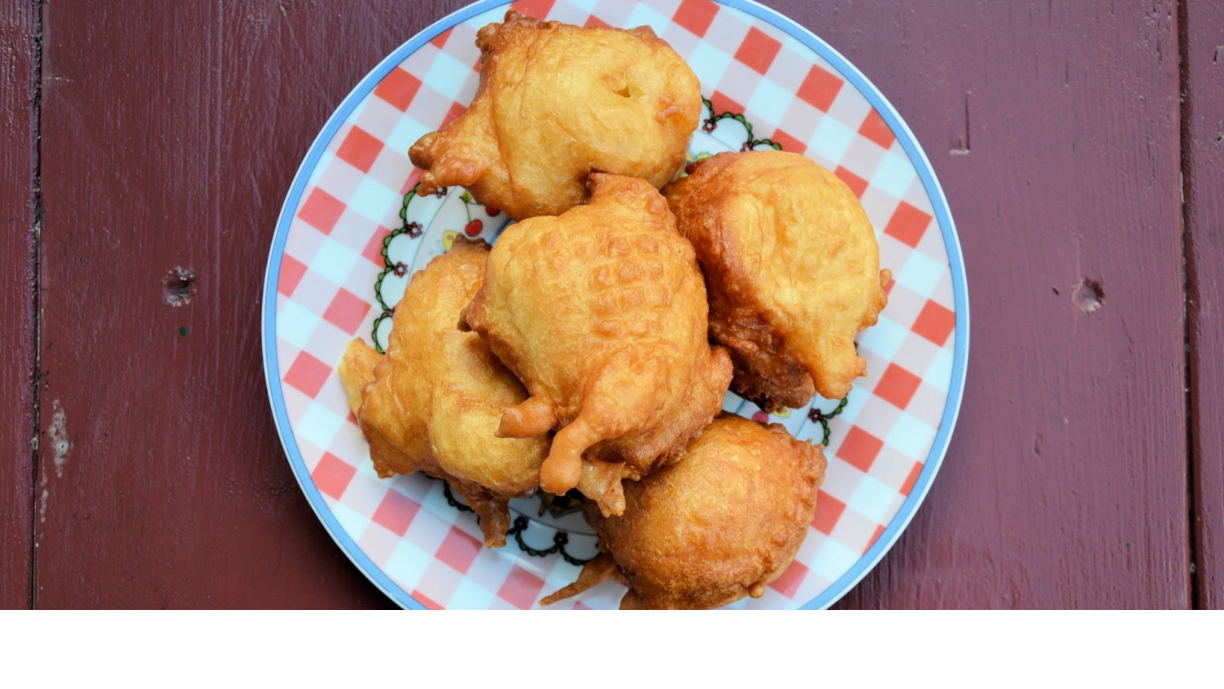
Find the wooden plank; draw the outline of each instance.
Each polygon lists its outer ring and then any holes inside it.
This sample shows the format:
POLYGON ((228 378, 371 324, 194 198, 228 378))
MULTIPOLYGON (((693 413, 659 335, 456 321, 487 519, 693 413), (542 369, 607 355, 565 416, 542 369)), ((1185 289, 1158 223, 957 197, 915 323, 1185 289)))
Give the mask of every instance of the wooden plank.
POLYGON ((934 164, 956 219, 967 264, 972 318, 972 342, 964 405, 946 462, 924 505, 895 548, 843 603, 843 607, 1183 608, 1189 606, 1185 373, 1179 157, 1178 44, 1175 3, 951 2, 918 5, 901 1, 805 3, 793 1, 785 9, 857 64, 902 113, 934 164), (1090 315, 1072 304, 1073 287, 1084 278, 1103 282, 1104 306, 1090 315))
POLYGON ((1191 429, 1194 484, 1192 493, 1194 532, 1196 606, 1203 608, 1224 609, 1224 422, 1220 413, 1224 408, 1224 212, 1224 88, 1224 5, 1208 0, 1187 0, 1184 15, 1186 19, 1184 61, 1187 91, 1184 171, 1186 183, 1186 214, 1189 279, 1188 315, 1189 319, 1191 429))
POLYGON ((0 238, 0 349, 0 451, 4 455, 0 462, 0 608, 22 608, 31 606, 33 462, 31 438, 34 434, 33 402, 32 273, 33 244, 31 107, 33 94, 34 14, 32 3, 6 0, 0 3, 0 187, 0 221, 4 222, 0 238))
POLYGON ((66 451, 57 471, 52 449, 43 444, 42 462, 49 492, 45 519, 37 530, 38 607, 309 607, 386 606, 390 603, 352 566, 315 518, 289 470, 269 412, 260 356, 260 290, 275 220, 295 170, 326 119, 355 83, 393 48, 459 2, 288 3, 266 0, 213 3, 131 0, 121 4, 59 0, 46 6, 45 34, 43 186, 48 205, 42 246, 46 310, 41 360, 49 375, 42 397, 42 424, 61 412, 66 451), (176 308, 163 303, 162 278, 176 266, 195 271, 197 291, 189 304, 176 308))

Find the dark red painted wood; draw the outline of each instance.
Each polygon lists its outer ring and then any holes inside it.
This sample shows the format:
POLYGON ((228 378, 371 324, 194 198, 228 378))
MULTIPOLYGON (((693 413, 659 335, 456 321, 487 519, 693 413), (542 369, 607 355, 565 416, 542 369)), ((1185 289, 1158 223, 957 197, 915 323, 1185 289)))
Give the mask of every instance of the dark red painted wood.
MULTIPOLYGON (((386 606, 386 602, 327 538, 290 475, 268 411, 259 351, 259 289, 276 214, 293 173, 325 119, 357 80, 395 46, 460 2, 372 0, 344 4, 248 0, 212 4, 57 0, 46 7, 42 178, 48 211, 42 245, 44 302, 42 428, 51 424, 57 399, 70 449, 57 476, 51 447, 41 444, 49 495, 38 533, 38 606, 386 606), (161 303, 161 276, 176 266, 195 270, 199 290, 190 304, 176 309, 161 303)), ((898 0, 803 2, 771 2, 843 51, 889 96, 924 144, 951 200, 968 264, 974 326, 966 405, 943 473, 901 543, 842 605, 854 607, 1186 607, 1190 602, 1176 12, 1171 0, 1150 5, 953 0, 919 7, 898 0), (1075 309, 1068 293, 1084 277, 1104 281, 1105 306, 1091 315, 1075 309)))
POLYGON ((31 2, 0 1, 0 224, 0 433, 0 608, 23 608, 31 605, 31 576, 33 471, 31 438, 34 434, 32 377, 34 347, 31 330, 32 316, 32 152, 31 123, 33 81, 34 11, 31 2))
POLYGON ((45 442, 40 456, 49 491, 45 522, 38 524, 37 599, 39 607, 172 607, 387 606, 388 601, 359 574, 317 521, 291 475, 270 416, 260 353, 260 290, 276 216, 298 164, 326 119, 355 83, 397 45, 457 2, 314 3, 267 0, 215 3, 55 1, 46 5, 43 178, 47 207, 43 244, 44 325, 42 366, 50 372, 43 395, 42 422, 46 427, 58 402, 71 448, 58 475, 45 442), (176 266, 194 270, 198 291, 188 305, 176 308, 163 304, 161 279, 176 266))
POLYGON ((881 2, 791 3, 793 15, 849 57, 892 100, 924 146, 951 201, 967 263, 972 315, 972 342, 965 402, 949 454, 926 503, 892 552, 842 604, 847 607, 1183 608, 1188 606, 1187 470, 1180 190, 1177 9, 1173 1, 1145 3, 1034 2, 881 2), (1073 306, 1069 293, 1082 278, 1101 280, 1106 297, 1103 308, 1089 315, 1073 306))
POLYGON ((1210 0, 1187 0, 1185 12, 1188 17, 1184 58, 1189 96, 1186 111, 1186 202, 1188 263, 1190 270, 1189 312, 1192 458, 1195 480, 1193 521, 1195 538, 1197 606, 1215 609, 1224 608, 1224 414, 1224 220, 1224 6, 1210 0))

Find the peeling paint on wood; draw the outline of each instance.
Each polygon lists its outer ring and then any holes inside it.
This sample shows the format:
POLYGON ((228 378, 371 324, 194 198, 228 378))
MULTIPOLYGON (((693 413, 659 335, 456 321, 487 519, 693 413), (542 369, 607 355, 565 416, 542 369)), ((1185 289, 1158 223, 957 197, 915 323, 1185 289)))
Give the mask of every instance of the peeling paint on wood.
POLYGON ((55 474, 57 478, 62 478, 65 464, 72 449, 72 445, 66 427, 66 416, 59 399, 55 399, 52 404, 52 415, 51 422, 46 432, 51 441, 50 451, 53 453, 52 460, 55 474))

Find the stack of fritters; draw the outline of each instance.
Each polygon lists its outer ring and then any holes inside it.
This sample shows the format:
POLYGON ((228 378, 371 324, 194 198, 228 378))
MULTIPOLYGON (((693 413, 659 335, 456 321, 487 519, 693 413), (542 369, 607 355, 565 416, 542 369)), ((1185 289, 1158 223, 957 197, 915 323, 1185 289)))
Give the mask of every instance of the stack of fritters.
POLYGON ((706 289, 691 245, 679 235, 663 197, 646 181, 597 173, 590 175, 591 199, 559 216, 531 218, 507 229, 490 254, 483 287, 463 314, 463 323, 486 338, 495 354, 524 382, 532 397, 505 412, 498 434, 507 437, 536 437, 557 430, 540 475, 540 486, 557 495, 576 487, 598 503, 603 515, 620 514, 625 510, 621 479, 637 480, 671 460, 718 414, 731 378, 731 363, 725 351, 708 343, 706 289))
POLYGON ((516 439, 495 436, 504 409, 527 398, 522 384, 496 359, 480 336, 457 329, 458 313, 468 304, 482 283, 489 244, 457 238, 449 252, 433 259, 426 268, 413 276, 401 302, 413 307, 398 309, 384 358, 358 339, 349 345, 339 371, 360 426, 369 443, 374 468, 382 478, 419 471, 447 481, 478 514, 486 546, 503 546, 510 521, 506 503, 511 498, 536 491, 540 467, 549 448, 546 438, 516 439))
POLYGON ((803 405, 815 394, 840 398, 866 367, 854 349, 854 333, 874 323, 887 298, 873 230, 856 198, 837 177, 802 156, 778 152, 721 154, 680 169, 702 107, 697 79, 679 56, 646 26, 628 31, 543 22, 509 11, 504 22, 480 30, 481 84, 468 113, 413 145, 411 159, 424 170, 422 191, 463 184, 478 202, 505 210, 521 223, 506 229, 494 247, 461 240, 412 279, 396 318, 385 358, 356 341, 338 369, 380 475, 420 471, 445 480, 477 511, 489 547, 504 545, 509 519, 506 500, 541 489, 558 495, 576 487, 589 500, 585 509, 604 554, 585 568, 578 581, 544 602, 574 595, 611 576, 630 587, 621 607, 708 608, 759 595, 788 567, 808 531, 826 464, 821 447, 793 439, 784 428, 719 414, 728 387, 770 411, 803 405))

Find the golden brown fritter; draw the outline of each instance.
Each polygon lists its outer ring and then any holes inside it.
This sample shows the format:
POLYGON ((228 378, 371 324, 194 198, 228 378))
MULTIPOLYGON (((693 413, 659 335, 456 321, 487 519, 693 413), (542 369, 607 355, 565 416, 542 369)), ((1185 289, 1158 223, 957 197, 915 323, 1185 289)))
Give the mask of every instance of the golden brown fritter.
MULTIPOLYGON (((385 358, 363 340, 359 338, 350 341, 336 370, 342 384, 350 408, 360 424, 361 409, 363 405, 363 397, 366 389, 375 379, 375 369, 385 358)), ((376 467, 381 477, 386 478, 396 473, 411 473, 410 471, 398 472, 381 470, 376 467)), ((421 454, 428 453, 427 442, 424 441, 415 447, 421 454)), ((372 440, 367 438, 368 442, 372 444, 372 440)))
POLYGON ((429 194, 439 187, 462 185, 481 203, 499 208, 515 219, 561 213, 586 199, 585 179, 592 170, 643 178, 660 189, 683 165, 687 145, 698 124, 702 106, 698 80, 686 63, 648 27, 625 30, 594 27, 586 28, 529 18, 509 9, 502 24, 492 23, 479 30, 476 43, 482 52, 481 84, 467 112, 438 131, 425 135, 410 148, 412 164, 425 170, 419 193, 429 194))
POLYGON ((557 217, 535 217, 508 228, 489 255, 483 286, 463 315, 464 324, 486 338, 495 354, 524 382, 532 397, 505 412, 498 433, 505 437, 534 437, 559 428, 540 474, 540 486, 558 496, 576 486, 610 515, 623 511, 622 478, 636 480, 675 456, 719 411, 731 374, 730 360, 721 348, 711 348, 707 339, 707 304, 701 275, 690 244, 676 233, 674 219, 660 195, 647 181, 597 173, 590 176, 591 200, 557 217))
POLYGON ((481 337, 456 328, 460 312, 480 287, 489 250, 487 243, 458 238, 449 252, 433 259, 426 268, 413 276, 396 313, 386 355, 369 374, 370 347, 351 343, 338 370, 352 403, 352 392, 364 379, 357 416, 369 444, 374 467, 382 478, 419 471, 447 481, 479 515, 487 547, 502 547, 510 522, 506 500, 535 491, 540 468, 548 447, 548 438, 512 439, 495 436, 503 410, 524 401, 527 391, 493 355, 481 337))
POLYGON ((626 507, 623 517, 606 518, 588 503, 584 514, 598 534, 602 558, 588 564, 578 581, 541 601, 542 606, 579 593, 613 575, 629 587, 620 608, 705 609, 729 604, 746 596, 761 597, 765 586, 786 571, 803 542, 815 512, 818 487, 823 483, 826 466, 822 448, 792 438, 782 425, 763 426, 738 416, 724 415, 715 420, 675 463, 625 488, 626 507))
POLYGON ((337 370, 343 386, 349 406, 355 416, 360 412, 362 391, 366 385, 374 380, 374 369, 382 359, 382 355, 364 341, 360 339, 354 339, 347 346, 337 370))
POLYGON ((731 390, 771 411, 804 406, 816 392, 831 400, 847 395, 854 378, 866 374, 866 363, 855 351, 854 334, 875 323, 887 300, 884 288, 891 280, 891 272, 879 269, 879 252, 873 229, 858 199, 837 176, 802 155, 776 151, 719 154, 690 164, 687 176, 669 185, 664 191, 681 233, 693 243, 704 272, 711 302, 710 334, 713 341, 730 349, 736 372, 731 390))

